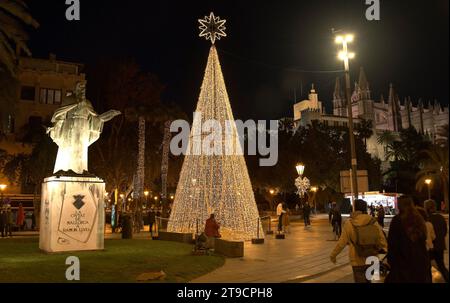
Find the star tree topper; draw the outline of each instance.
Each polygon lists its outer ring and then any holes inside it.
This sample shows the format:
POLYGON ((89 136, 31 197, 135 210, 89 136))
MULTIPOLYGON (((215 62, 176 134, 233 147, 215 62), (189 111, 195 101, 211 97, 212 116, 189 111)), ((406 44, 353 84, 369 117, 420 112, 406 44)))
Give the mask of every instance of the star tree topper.
POLYGON ((216 17, 212 11, 209 16, 205 16, 205 19, 199 19, 198 21, 200 24, 199 28, 201 31, 198 37, 205 37, 205 39, 210 40, 214 44, 216 40, 220 40, 222 36, 223 37, 227 36, 225 32, 226 28, 224 25, 226 22, 226 20, 221 20, 220 17, 216 17))

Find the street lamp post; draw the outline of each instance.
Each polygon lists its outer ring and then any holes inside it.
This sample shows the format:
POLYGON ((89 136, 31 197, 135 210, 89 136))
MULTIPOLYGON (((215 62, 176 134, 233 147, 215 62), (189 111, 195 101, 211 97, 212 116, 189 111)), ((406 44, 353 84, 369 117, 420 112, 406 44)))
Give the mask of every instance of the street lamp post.
POLYGON ((144 194, 146 201, 146 208, 148 208, 149 207, 148 202, 149 191, 147 189, 146 191, 145 189, 144 194))
POLYGON ((432 181, 432 180, 428 178, 428 179, 425 180, 426 185, 427 183, 428 193, 428 200, 432 199, 431 198, 431 192, 430 188, 432 181))
POLYGON ((1 203, 3 206, 4 202, 4 191, 6 190, 7 186, 6 184, 0 184, 1 198, 1 203))
POLYGON ((353 40, 353 35, 348 34, 343 36, 337 36, 335 42, 338 44, 342 44, 342 51, 339 52, 338 57, 340 60, 344 61, 345 74, 346 96, 348 111, 348 116, 349 132, 351 152, 351 168, 352 166, 351 174, 353 193, 353 209, 354 211, 355 200, 358 199, 357 169, 357 162, 355 142, 353 130, 353 119, 352 114, 351 93, 350 78, 349 69, 349 59, 353 59, 355 55, 354 53, 348 53, 348 43, 351 43, 353 40))
POLYGON ((316 194, 318 190, 319 189, 315 186, 313 186, 312 188, 311 186, 311 191, 313 192, 314 208, 315 215, 317 213, 316 200, 316 194))

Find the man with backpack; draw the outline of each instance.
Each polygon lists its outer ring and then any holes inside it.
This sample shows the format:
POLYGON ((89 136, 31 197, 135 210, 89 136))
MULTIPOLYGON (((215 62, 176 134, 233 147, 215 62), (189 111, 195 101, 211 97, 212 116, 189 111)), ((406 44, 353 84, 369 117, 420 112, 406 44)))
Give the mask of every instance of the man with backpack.
POLYGON ((359 199, 355 201, 355 210, 352 214, 350 219, 345 222, 340 239, 330 256, 330 260, 335 264, 337 255, 344 249, 346 245, 349 245, 349 257, 353 270, 355 283, 371 283, 366 278, 366 272, 370 264, 366 266, 366 258, 373 256, 377 256, 382 251, 387 252, 387 242, 382 229, 375 218, 367 214, 367 203, 364 201, 359 199))

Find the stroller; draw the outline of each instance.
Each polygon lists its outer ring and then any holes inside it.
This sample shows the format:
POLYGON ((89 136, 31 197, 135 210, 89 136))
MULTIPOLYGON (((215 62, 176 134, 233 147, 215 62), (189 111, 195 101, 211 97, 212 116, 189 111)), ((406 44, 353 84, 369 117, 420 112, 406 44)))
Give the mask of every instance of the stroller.
POLYGON ((193 253, 195 254, 208 255, 210 254, 210 249, 208 243, 208 238, 205 233, 201 233, 200 235, 196 235, 193 253))

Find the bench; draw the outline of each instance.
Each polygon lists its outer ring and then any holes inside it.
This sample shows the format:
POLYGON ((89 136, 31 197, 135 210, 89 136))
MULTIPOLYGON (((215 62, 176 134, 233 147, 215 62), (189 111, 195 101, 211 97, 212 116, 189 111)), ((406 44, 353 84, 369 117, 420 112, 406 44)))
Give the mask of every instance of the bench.
POLYGON ((232 241, 225 240, 218 238, 217 237, 214 241, 214 249, 215 253, 228 257, 232 258, 243 257, 244 255, 244 242, 232 241))
POLYGON ((179 242, 183 243, 187 243, 191 244, 193 241, 193 234, 191 233, 181 233, 171 232, 159 231, 158 236, 158 240, 167 241, 179 242))

